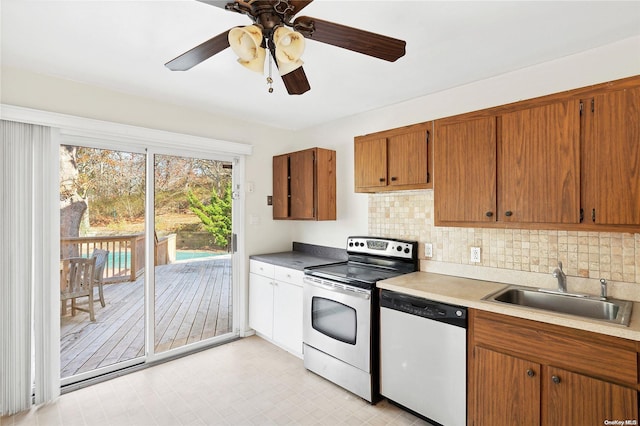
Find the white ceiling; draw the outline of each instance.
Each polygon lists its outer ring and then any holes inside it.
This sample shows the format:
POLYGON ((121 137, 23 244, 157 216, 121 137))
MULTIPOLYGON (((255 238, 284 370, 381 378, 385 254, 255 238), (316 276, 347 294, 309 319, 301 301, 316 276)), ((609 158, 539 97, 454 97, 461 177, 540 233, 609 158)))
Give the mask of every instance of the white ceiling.
POLYGON ((287 129, 301 129, 573 54, 640 34, 640 1, 584 1, 555 2, 549 1, 456 2, 416 1, 316 0, 300 14, 384 34, 407 41, 407 55, 391 63, 309 40, 302 58, 312 90, 300 96, 288 96, 279 76, 275 78, 274 93, 268 94, 265 77, 239 66, 232 51, 228 49, 186 72, 171 72, 163 66, 165 62, 231 27, 250 24, 250 18, 193 0, 167 1, 1 0, 1 65, 59 77, 227 116, 287 129))

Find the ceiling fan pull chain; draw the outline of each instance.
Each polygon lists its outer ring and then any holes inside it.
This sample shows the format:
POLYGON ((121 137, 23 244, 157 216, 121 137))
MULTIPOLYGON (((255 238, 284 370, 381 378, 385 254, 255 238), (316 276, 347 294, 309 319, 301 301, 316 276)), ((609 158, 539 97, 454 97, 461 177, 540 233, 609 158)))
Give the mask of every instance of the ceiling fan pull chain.
POLYGON ((267 39, 266 38, 267 51, 269 52, 268 57, 268 68, 269 68, 267 80, 268 87, 268 91, 269 93, 273 93, 273 89, 272 84, 273 84, 272 73, 272 56, 270 52, 269 44, 269 40, 267 39))

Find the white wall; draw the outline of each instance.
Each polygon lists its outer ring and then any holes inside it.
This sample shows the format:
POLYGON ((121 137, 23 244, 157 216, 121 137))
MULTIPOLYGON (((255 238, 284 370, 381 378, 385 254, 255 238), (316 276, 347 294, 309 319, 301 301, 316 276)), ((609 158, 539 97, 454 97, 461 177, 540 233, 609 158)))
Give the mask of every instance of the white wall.
MULTIPOLYGON (((334 222, 312 223, 296 223, 293 234, 293 240, 344 248, 347 235, 367 235, 368 195, 354 193, 353 137, 378 131, 431 120, 545 95, 640 74, 640 37, 634 37, 613 44, 489 79, 476 82, 380 109, 350 117, 298 132, 295 139, 304 142, 305 147, 320 146, 337 150, 338 206, 338 220, 334 222)), ((437 180, 437 162, 434 171, 437 180)), ((428 79, 428 68, 424 74, 428 79)))

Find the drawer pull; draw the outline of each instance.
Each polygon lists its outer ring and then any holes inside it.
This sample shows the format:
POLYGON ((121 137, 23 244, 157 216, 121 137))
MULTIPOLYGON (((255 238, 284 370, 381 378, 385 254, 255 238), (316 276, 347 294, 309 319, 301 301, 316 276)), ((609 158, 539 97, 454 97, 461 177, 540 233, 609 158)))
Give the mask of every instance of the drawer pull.
POLYGON ((553 375, 552 378, 553 383, 558 384, 562 381, 561 380, 558 376, 553 375))
POLYGON ((535 371, 531 369, 528 369, 527 371, 527 375, 530 377, 534 377, 535 375, 535 371))

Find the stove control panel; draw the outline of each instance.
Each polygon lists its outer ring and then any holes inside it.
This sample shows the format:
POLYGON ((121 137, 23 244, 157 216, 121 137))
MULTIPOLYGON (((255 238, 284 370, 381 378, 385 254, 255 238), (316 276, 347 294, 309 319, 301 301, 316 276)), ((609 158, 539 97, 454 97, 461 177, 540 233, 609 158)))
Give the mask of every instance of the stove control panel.
POLYGON ((415 259, 417 256, 417 243, 413 241, 409 241, 393 239, 369 237, 349 237, 347 243, 347 253, 354 253, 365 254, 410 259, 415 259))

